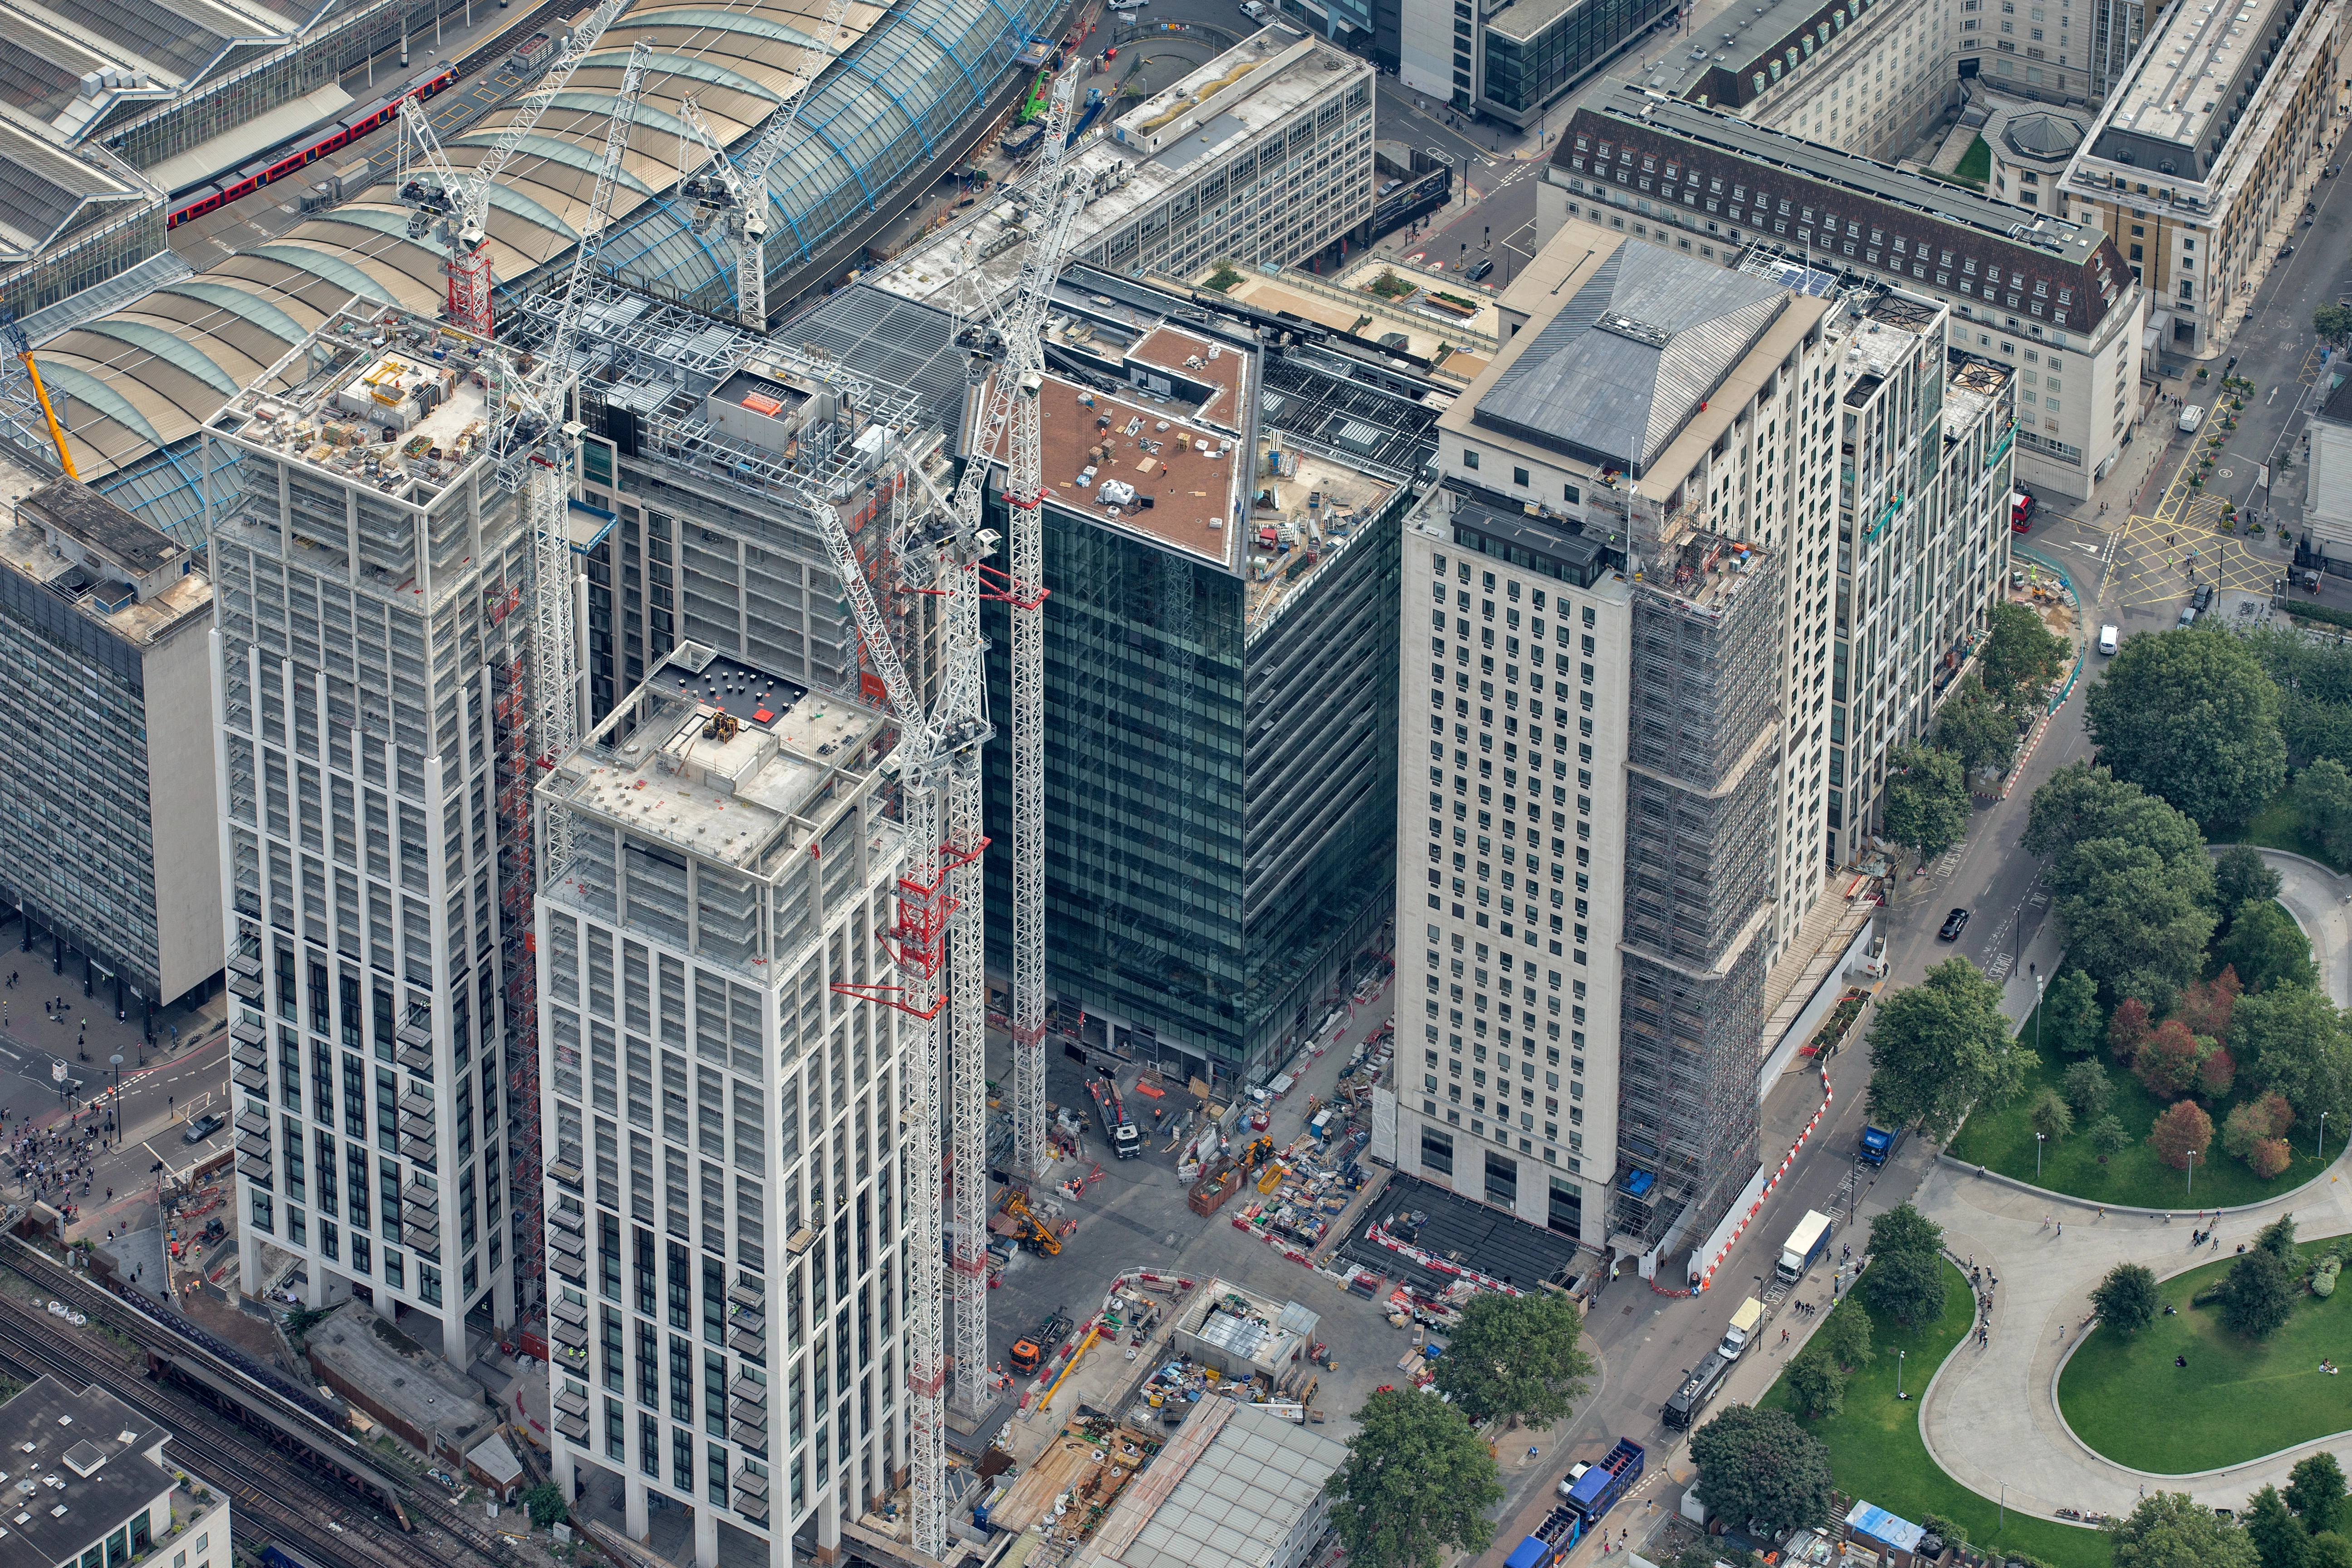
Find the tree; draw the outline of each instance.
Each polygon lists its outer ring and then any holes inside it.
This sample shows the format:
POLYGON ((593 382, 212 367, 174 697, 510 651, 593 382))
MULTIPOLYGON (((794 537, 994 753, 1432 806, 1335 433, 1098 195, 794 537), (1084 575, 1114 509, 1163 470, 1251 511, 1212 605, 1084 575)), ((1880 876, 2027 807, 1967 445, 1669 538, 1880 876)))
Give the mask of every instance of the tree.
POLYGON ((2322 1450, 2306 1457, 2293 1467, 2283 1500, 2311 1534, 2335 1530, 2346 1516, 2347 1481, 2338 1461, 2333 1454, 2322 1450))
POLYGON ((2225 965, 2212 980, 2189 985, 2184 990, 2175 1015, 2194 1036, 2208 1037, 2221 1044, 2228 1044, 2235 1002, 2244 989, 2234 969, 2225 965))
POLYGON ((2258 992, 2284 985, 2315 988, 2317 979, 2309 940, 2289 914, 2274 900, 2248 900, 2238 906, 2224 937, 2215 950, 2246 983, 2248 989, 2258 992))
POLYGON ((2287 1268, 2274 1253, 2257 1247, 2235 1258, 2220 1290, 2221 1321, 2232 1331, 2252 1338, 2265 1338, 2285 1323, 2293 1308, 2292 1286, 2287 1268))
POLYGON ((2346 1122, 2347 1088, 2352 1088, 2352 1037, 2347 1035, 2345 1016, 2322 992, 2293 985, 2277 987, 2241 998, 2232 1013, 2232 1031, 2242 1072, 2254 1086, 2282 1093, 2303 1121, 2315 1121, 2323 1111, 2341 1125, 2346 1122))
POLYGON ((2262 1568, 2311 1568, 2310 1535, 2290 1511, 2274 1485, 2266 1485, 2249 1500, 2242 1513, 2243 1528, 2258 1552, 2262 1568))
POLYGON ((2156 1279, 2151 1270, 2138 1264, 2122 1263, 2114 1267, 2090 1294, 2101 1322, 2123 1334, 2129 1335, 2149 1325, 2161 1305, 2156 1279))
POLYGON ((1792 1394, 1806 1415, 1816 1418, 1838 1414, 1843 1408, 1848 1377, 1828 1349, 1816 1339, 1808 1342, 1788 1363, 1784 1372, 1792 1394))
POLYGON ((2109 1047, 2120 1064, 2130 1065, 2153 1035, 2147 1006, 2136 997, 2126 996, 2118 1004, 2109 1020, 2107 1037, 2109 1047))
POLYGON ((2029 853, 2051 860, 2051 886, 2061 893, 2074 887, 2074 851, 2087 843, 2105 839, 2142 845, 2155 851, 2179 878, 2210 895, 2213 868, 2195 823, 2167 802, 2130 783, 2120 782, 2109 769, 2080 761, 2061 769, 2037 789, 2030 804, 2028 827, 2021 842, 2029 853))
POLYGON ((2236 1065, 2232 1056, 2226 1047, 2217 1046, 2200 1061, 2197 1068, 2198 1092, 2210 1102, 2218 1104, 2227 1100, 2235 1082, 2236 1065))
POLYGON ((2126 643, 2085 696, 2085 721, 2103 763, 2121 780, 2137 783, 2200 823, 2239 822, 2267 803, 2285 781, 2285 749, 2279 725, 2281 694, 2255 655, 2237 638, 2200 628, 2134 637, 2126 643))
POLYGON ((532 1526, 544 1528, 567 1521, 569 1511, 560 1485, 551 1481, 536 1485, 526 1491, 523 1499, 532 1526))
POLYGON ((1811 1342, 1823 1345, 1843 1367, 1853 1369, 1867 1363, 1874 1356, 1872 1328, 1868 1314, 1849 1297, 1841 1299, 1814 1334, 1811 1342))
POLYGON ((1358 1412, 1358 1430, 1347 1442, 1347 1456, 1325 1484, 1334 1500, 1330 1521, 1352 1560, 1367 1568, 1437 1568, 1450 1551, 1475 1555, 1491 1543, 1495 1527, 1485 1512, 1505 1498, 1487 1444, 1454 1406, 1414 1391, 1376 1392, 1358 1412))
POLYGON ((1916 848, 1923 862, 1940 854, 1965 835, 1973 808, 1959 760, 1955 754, 1914 743, 1896 748, 1889 760, 1885 808, 1885 831, 1890 838, 1916 848))
POLYGON ((2254 1545, 2245 1531, 2184 1493, 2157 1493, 2141 1498, 2130 1515, 2106 1525, 2114 1568, 2262 1568, 2254 1545))
POLYGON ((2062 1080, 2062 1089, 2067 1102, 2077 1116, 2086 1120, 2095 1120, 2104 1115, 2116 1089, 2105 1068, 2095 1060, 2081 1060, 2071 1065, 2062 1080))
POLYGON ((2056 1142, 2071 1132, 2074 1126, 2074 1111, 2064 1098, 2054 1089, 2044 1087, 2030 1105, 2027 1114, 2028 1124, 2040 1137, 2050 1142, 2056 1142))
POLYGON ((1956 689, 1940 713, 1935 732, 1936 746, 1958 758, 1965 775, 1988 768, 2005 772, 2015 752, 2018 738, 2017 721, 1990 696, 1973 673, 1956 689))
POLYGON ((2265 1226, 2258 1232, 2254 1245, 2255 1248, 2268 1252, 2284 1265, 2291 1268, 2294 1260, 2296 1226, 2292 1214, 2285 1214, 2265 1226))
POLYGON ((2069 964, 2049 981, 2040 1003, 2042 1041, 2063 1055, 2080 1057, 2091 1056, 2097 1051, 2105 1022, 2098 1007, 2095 981, 2079 968, 2069 964))
POLYGON ((2181 1100, 2156 1118, 2149 1139, 2162 1162, 2174 1169, 2188 1170, 2192 1155, 2199 1159, 2204 1158, 2211 1142, 2212 1128, 2209 1115, 2192 1101, 2181 1100))
POLYGON ((2311 1568, 2352 1568, 2352 1542, 2336 1531, 2326 1531, 2310 1537, 2311 1568))
POLYGON ((2317 336, 2331 342, 2341 345, 2352 341, 2352 307, 2340 304, 2329 304, 2318 307, 2314 312, 2314 329, 2317 336))
POLYGON ((2048 630, 2038 615, 2027 605, 2004 601, 1990 611, 1988 639, 1980 658, 1984 689, 2004 706, 2016 711, 2039 699, 2063 669, 2071 645, 2048 630))
POLYGON ((2195 1079, 2202 1053, 2198 1039, 2178 1017, 2166 1020, 2135 1057, 2133 1070, 2151 1094, 2167 1101, 2186 1094, 2195 1079))
POLYGON ((2220 906, 2224 911, 2234 911, 2248 901, 2267 902, 2277 898, 2282 883, 2280 874, 2265 861, 2257 848, 2241 843, 2221 848, 2214 857, 2214 878, 2220 906))
POLYGON ((2088 1130, 2087 1138, 2095 1151, 2104 1159, 2110 1159, 2121 1153, 2132 1144, 2132 1137, 2116 1117, 2110 1114, 2099 1117, 2088 1130))
POLYGON ((2328 858, 2339 864, 2352 857, 2352 773, 2333 757, 2321 757, 2307 764, 2296 780, 2295 794, 2305 831, 2319 842, 2328 858))
POLYGON ((1942 1314, 1948 1297, 1947 1262, 1937 1253, 1913 1251, 1884 1256, 1874 1255, 1857 1284, 1870 1304, 1906 1325, 1933 1321, 1942 1314))
POLYGON ((2292 1164, 2293 1152, 2285 1141, 2277 1137, 2257 1141, 2246 1160, 2250 1169, 2261 1179, 2269 1180, 2284 1173, 2292 1164))
POLYGON ((2215 918, 2209 905, 2210 872, 2200 880, 2184 879, 2148 846, 2113 839, 2086 840, 2070 852, 2067 866, 2071 890, 2060 892, 2054 907, 2069 941, 2069 957, 2111 992, 2167 1005, 2201 972, 2215 918))
POLYGON ((2255 1146, 2264 1141, 2281 1139, 2294 1124, 2295 1119, 2291 1104, 2281 1095, 2274 1090, 2240 1103, 2229 1112, 2222 1128, 2222 1145, 2226 1153, 2236 1159, 2251 1161, 2255 1146))
POLYGON ((2031 1048, 2015 1038, 2000 1008, 2000 988, 1965 958, 1956 956, 1932 968, 1922 983, 1895 992, 1879 1005, 1867 1037, 1874 1068, 1867 1098, 1873 1118, 1880 1126, 1916 1125, 1939 1142, 1948 1142, 1972 1105, 2002 1105, 2019 1091, 2034 1059, 2031 1048))
POLYGON ((1517 1296, 1481 1291, 1465 1303, 1445 1354, 1435 1366, 1436 1385, 1474 1425, 1499 1416, 1515 1419, 1542 1430, 1570 1415, 1573 1401, 1582 1395, 1593 1373, 1593 1363, 1580 1343, 1583 1329, 1580 1308, 1565 1295, 1542 1290, 1517 1296))
POLYGON ((1874 1216, 1870 1223, 1869 1254, 1881 1258, 1900 1253, 1921 1253, 1934 1255, 1941 1251, 1943 1235, 1940 1227, 1922 1214, 1907 1200, 1874 1216))
POLYGON ((1752 1519, 1771 1523, 1775 1533, 1830 1523, 1832 1485, 1828 1447, 1784 1411, 1730 1405, 1692 1435, 1690 1456, 1698 1469, 1697 1494, 1709 1513, 1742 1524, 1752 1519))

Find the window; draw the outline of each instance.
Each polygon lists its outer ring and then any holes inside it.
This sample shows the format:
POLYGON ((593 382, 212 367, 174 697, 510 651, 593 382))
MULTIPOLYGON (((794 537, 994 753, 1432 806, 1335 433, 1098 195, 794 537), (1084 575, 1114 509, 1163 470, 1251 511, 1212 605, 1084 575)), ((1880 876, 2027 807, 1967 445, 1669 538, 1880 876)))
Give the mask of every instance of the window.
POLYGON ((1513 470, 1513 481, 1515 486, 1525 488, 1530 484, 1529 471, 1525 467, 1515 467, 1513 470))
POLYGON ((1465 468, 1471 470, 1476 470, 1479 467, 1479 453, 1475 449, 1465 448, 1463 455, 1463 460, 1465 468))
POLYGON ((1452 1135, 1436 1129, 1424 1127, 1422 1133, 1422 1166, 1424 1171, 1448 1177, 1452 1176, 1454 1146, 1452 1135))

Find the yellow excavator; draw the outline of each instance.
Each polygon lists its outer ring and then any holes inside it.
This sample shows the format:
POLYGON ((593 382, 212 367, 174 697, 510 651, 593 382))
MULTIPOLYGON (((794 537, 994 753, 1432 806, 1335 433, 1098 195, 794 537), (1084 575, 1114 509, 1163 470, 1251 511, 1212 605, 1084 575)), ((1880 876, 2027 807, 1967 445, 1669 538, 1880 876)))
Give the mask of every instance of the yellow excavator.
POLYGON ((1012 1232, 1017 1243, 1032 1247, 1040 1256, 1055 1257, 1062 1248, 1061 1238, 1030 1210, 1025 1196, 1017 1189, 1009 1187, 1000 1205, 1000 1212, 1012 1225, 1012 1232))
POLYGON ((33 357, 32 347, 26 334, 16 323, 13 312, 0 311, 0 339, 4 339, 7 352, 15 355, 24 366, 47 423, 48 432, 64 471, 68 478, 79 481, 79 475, 69 453, 64 435, 33 357))

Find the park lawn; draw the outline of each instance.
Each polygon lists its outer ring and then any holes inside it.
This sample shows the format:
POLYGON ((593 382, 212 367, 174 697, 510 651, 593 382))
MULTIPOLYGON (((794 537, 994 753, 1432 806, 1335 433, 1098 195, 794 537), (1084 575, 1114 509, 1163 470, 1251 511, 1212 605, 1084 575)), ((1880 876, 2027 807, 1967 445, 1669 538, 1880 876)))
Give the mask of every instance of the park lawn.
MULTIPOLYGON (((1957 1482, 1934 1463, 1919 1433, 1919 1397, 1942 1363, 1973 1325, 1971 1294, 1960 1271, 1947 1261, 1947 1306, 1940 1321, 1909 1331, 1872 1310, 1874 1356, 1853 1373, 1841 1413, 1817 1421, 1798 1415, 1799 1423, 1827 1444, 1838 1489, 1916 1523, 1931 1512, 1959 1526, 1973 1545, 2021 1552, 2058 1568, 2108 1568, 2111 1553, 2102 1532, 2009 1511, 1957 1482), (1899 1350, 1902 1386, 1911 1398, 1895 1399, 1899 1350)), ((1759 1408, 1795 1409, 1784 1375, 1759 1402, 1759 1408)))
POLYGON ((1983 136, 1979 133, 1974 139, 1953 171, 1955 178, 1981 188, 1989 180, 1991 169, 1991 149, 1983 136))
MULTIPOLYGON (((2075 1133, 2042 1147, 2038 1178, 2034 1137, 2026 1114, 2043 1087, 2057 1088, 2073 1059, 2046 1046, 2040 1048, 2022 1091, 2005 1106, 1974 1110, 1946 1151, 1955 1159, 2094 1203, 2193 1211, 2261 1202, 2281 1194, 2317 1176, 2325 1167, 2311 1131, 2297 1127, 2289 1135, 2294 1156, 2287 1171, 2266 1182, 2221 1151, 2220 1130, 2230 1108, 2255 1092, 2246 1085, 2223 1106, 2208 1108, 2216 1133, 2211 1148, 2195 1163, 2193 1189, 2188 1173, 2164 1165, 2147 1141, 2156 1117, 2165 1107, 2127 1070, 2116 1068, 2104 1051, 2099 1055, 2116 1091, 2108 1107, 2135 1142, 2102 1167, 2085 1134, 2087 1124, 2078 1120, 2075 1133)), ((2034 1019, 2030 1014, 2021 1035, 2031 1046, 2035 1037, 2034 1019)))
MULTIPOLYGON (((2066 1363, 2057 1389, 2062 1414, 2083 1442, 2120 1464, 2162 1474, 2181 1474, 2240 1463, 2352 1427, 2352 1381, 2318 1371, 2322 1357, 2339 1366, 2352 1363, 2352 1292, 2341 1289, 2324 1301, 2298 1287, 2296 1306, 2286 1325, 2266 1341, 2249 1341, 2221 1326, 2218 1305, 2190 1308, 2193 1292, 2221 1279, 2234 1260, 2232 1239, 2219 1260, 2162 1282, 2161 1296, 2179 1311, 2126 1338, 2102 1323, 2066 1363), (2187 1369, 2174 1367, 2175 1356, 2186 1356, 2187 1369)), ((2315 1246, 2301 1249, 2307 1258, 2321 1250, 2315 1246)))

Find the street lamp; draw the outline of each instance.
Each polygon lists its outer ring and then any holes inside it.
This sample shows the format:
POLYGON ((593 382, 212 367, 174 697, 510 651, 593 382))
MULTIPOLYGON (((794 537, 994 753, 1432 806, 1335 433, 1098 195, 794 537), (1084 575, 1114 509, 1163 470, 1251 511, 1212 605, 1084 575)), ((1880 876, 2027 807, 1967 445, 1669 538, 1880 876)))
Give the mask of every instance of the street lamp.
POLYGON ((2036 1140, 2036 1178, 2038 1183, 2042 1156, 2042 1146, 2046 1136, 2037 1131, 2035 1134, 2036 1140))
POLYGON ((115 1131, 112 1144, 119 1145, 123 1124, 120 1082, 120 1071, 124 1059, 123 1055, 118 1052, 110 1056, 110 1065, 114 1080, 112 1109, 111 1116, 115 1123, 115 1131))
POLYGON ((1906 1351, 1898 1350, 1898 1379, 1897 1396, 1899 1401, 1906 1397, 1903 1393, 1902 1384, 1905 1357, 1908 1354, 1906 1351))
POLYGON ((2036 1003, 2034 1016, 2034 1041, 2037 1056, 2039 1049, 2039 1038, 2040 1011, 2042 1001, 2046 978, 2037 972, 2033 974, 2036 993, 2036 1003))
POLYGON ((2194 1162, 2198 1152, 2192 1149, 2187 1152, 2188 1157, 2188 1181, 2187 1189, 2189 1194, 2193 1196, 2193 1182, 2194 1162))
POLYGON ((2324 1159, 2324 1134, 2326 1113, 2324 1110, 2320 1114, 2318 1127, 2318 1139, 2319 1148, 2315 1152, 2317 1156, 2324 1159))

